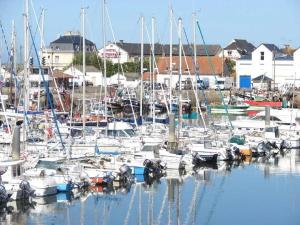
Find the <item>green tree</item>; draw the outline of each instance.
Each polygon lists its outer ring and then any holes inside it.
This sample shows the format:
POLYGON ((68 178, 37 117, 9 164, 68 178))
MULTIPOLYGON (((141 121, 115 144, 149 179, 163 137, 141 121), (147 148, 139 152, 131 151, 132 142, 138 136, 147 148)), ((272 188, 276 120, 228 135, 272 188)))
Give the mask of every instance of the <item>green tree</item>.
POLYGON ((226 60, 225 58, 225 63, 228 69, 228 72, 231 74, 229 75, 233 75, 235 72, 236 62, 232 60, 227 58, 226 60))

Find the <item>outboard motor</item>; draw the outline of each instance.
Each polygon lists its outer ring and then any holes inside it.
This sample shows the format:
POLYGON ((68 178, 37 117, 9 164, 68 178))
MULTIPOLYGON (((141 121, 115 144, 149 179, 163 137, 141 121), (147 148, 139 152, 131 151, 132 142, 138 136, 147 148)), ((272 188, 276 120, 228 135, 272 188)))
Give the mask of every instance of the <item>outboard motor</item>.
POLYGON ((231 148, 227 148, 226 151, 226 160, 229 161, 233 161, 234 160, 234 156, 231 148))
POLYGON ((0 203, 4 203, 8 201, 11 195, 7 193, 6 189, 5 189, 4 185, 0 184, 0 203))
POLYGON ((166 168, 166 166, 162 165, 160 160, 155 160, 157 161, 146 159, 145 160, 143 163, 143 164, 145 167, 145 174, 148 176, 158 176, 163 175, 164 171, 166 168))
POLYGON ((132 171, 130 167, 127 165, 126 164, 122 165, 119 169, 119 177, 120 181, 123 185, 127 183, 131 183, 134 179, 133 178, 132 171))
POLYGON ((103 182, 107 185, 112 185, 115 178, 112 174, 109 174, 103 177, 103 182))
POLYGON ((262 142, 261 142, 257 145, 257 149, 259 156, 265 156, 269 153, 270 149, 269 148, 263 140, 262 142))
POLYGON ((282 151, 285 149, 288 149, 289 147, 289 145, 286 140, 282 140, 282 142, 280 144, 279 150, 282 151))
POLYGON ((242 153, 238 147, 236 146, 232 146, 231 150, 232 150, 233 155, 234 155, 236 160, 244 160, 245 159, 245 155, 243 154, 242 153))
POLYGON ((22 198, 28 198, 32 196, 33 196, 34 190, 32 190, 28 181, 24 180, 19 184, 19 188, 21 189, 22 193, 22 198))
POLYGON ((192 155, 193 159, 192 160, 192 164, 196 166, 201 164, 201 163, 205 161, 197 152, 193 152, 192 155))

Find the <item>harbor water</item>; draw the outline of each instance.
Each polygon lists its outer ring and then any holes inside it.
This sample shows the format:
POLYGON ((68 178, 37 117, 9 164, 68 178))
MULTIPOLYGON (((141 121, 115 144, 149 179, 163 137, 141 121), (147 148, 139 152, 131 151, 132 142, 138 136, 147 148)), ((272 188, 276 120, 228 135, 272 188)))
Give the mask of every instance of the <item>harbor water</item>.
POLYGON ((143 178, 139 178, 137 182, 130 187, 118 190, 102 187, 93 188, 79 194, 75 193, 67 194, 63 193, 45 198, 36 198, 29 202, 13 202, 1 207, 1 224, 43 224, 48 225, 83 224, 87 225, 92 224, 192 224, 215 225, 219 224, 226 225, 241 224, 248 225, 259 224, 266 225, 299 224, 300 192, 300 167, 298 150, 294 150, 281 157, 266 159, 247 159, 243 162, 230 164, 223 162, 216 167, 210 168, 199 168, 188 174, 169 171, 162 179, 143 182, 143 178))

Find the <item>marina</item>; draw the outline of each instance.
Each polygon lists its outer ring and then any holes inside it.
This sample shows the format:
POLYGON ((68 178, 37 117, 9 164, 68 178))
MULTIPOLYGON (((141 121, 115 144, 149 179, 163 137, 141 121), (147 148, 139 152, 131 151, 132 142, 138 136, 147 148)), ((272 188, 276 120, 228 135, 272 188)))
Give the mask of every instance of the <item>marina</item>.
POLYGON ((33 0, 23 0, 23 6, 18 8, 22 14, 22 27, 13 20, 11 26, 11 35, 7 34, 6 18, 0 18, 0 224, 161 224, 299 224, 298 213, 300 193, 297 188, 300 182, 300 91, 300 50, 287 45, 282 49, 273 44, 261 43, 256 46, 244 39, 234 39, 226 46, 207 44, 206 35, 199 10, 191 13, 191 21, 179 15, 178 3, 170 1, 165 10, 167 17, 165 30, 168 34, 166 40, 161 40, 159 26, 161 22, 159 18, 141 15, 134 27, 137 31, 138 42, 117 41, 118 27, 109 7, 115 4, 109 0, 100 0, 95 7, 88 7, 84 1, 78 9, 77 31, 67 31, 48 44, 48 29, 52 23, 46 20, 48 10, 33 0), (96 30, 90 20, 96 10, 101 19, 96 30), (101 44, 92 41, 91 26, 96 34, 100 28, 101 44), (19 51, 17 44, 22 36, 22 46, 19 51))

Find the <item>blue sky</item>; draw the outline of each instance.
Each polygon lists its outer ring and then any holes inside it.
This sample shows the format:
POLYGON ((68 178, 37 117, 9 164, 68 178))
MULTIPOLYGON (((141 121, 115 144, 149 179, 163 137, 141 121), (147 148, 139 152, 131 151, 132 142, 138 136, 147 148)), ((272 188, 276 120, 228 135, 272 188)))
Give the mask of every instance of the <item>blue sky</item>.
MULTIPOLYGON (((151 17, 155 17, 157 22, 157 30, 155 39, 168 44, 168 10, 169 2, 171 1, 174 9, 175 18, 182 17, 185 28, 191 41, 192 12, 197 11, 197 17, 203 30, 204 35, 207 43, 214 44, 219 44, 224 47, 227 44, 234 38, 244 38, 256 45, 263 42, 268 43, 273 43, 281 47, 285 44, 289 44, 295 47, 300 47, 300 0, 254 0, 248 1, 244 0, 166 0, 107 0, 107 6, 117 41, 121 39, 127 42, 138 42, 140 39, 140 33, 139 16, 144 15, 149 33, 150 27, 151 17)), ((72 31, 80 30, 80 8, 84 6, 89 7, 87 11, 86 33, 88 38, 97 44, 98 48, 102 46, 101 21, 101 0, 30 0, 33 4, 38 17, 42 7, 46 8, 45 29, 45 41, 47 45, 65 31, 74 30, 72 31)), ((24 0, 0 0, 0 19, 2 22, 7 39, 10 39, 11 25, 11 21, 14 19, 17 25, 18 45, 22 44, 23 34, 22 26, 23 22, 22 17, 24 0)), ((36 26, 32 8, 30 5, 32 27, 36 26)), ((112 35, 108 28, 107 35, 107 39, 112 41, 112 35)), ((197 37, 198 43, 202 43, 199 37, 197 37)), ((178 40, 174 35, 174 42, 178 40)), ((148 42, 147 34, 145 38, 148 42)))

